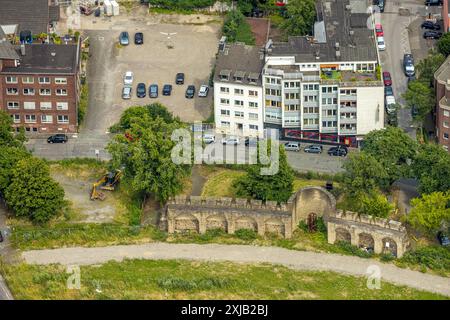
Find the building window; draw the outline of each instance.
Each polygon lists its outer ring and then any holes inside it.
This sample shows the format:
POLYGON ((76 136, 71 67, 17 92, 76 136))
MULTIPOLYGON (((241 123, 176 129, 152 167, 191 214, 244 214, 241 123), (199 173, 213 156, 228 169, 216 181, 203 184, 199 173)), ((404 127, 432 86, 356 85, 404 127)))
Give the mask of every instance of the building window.
POLYGON ((229 99, 225 99, 223 98, 221 99, 220 100, 220 104, 227 105, 229 105, 229 99))
POLYGON ((18 95, 18 89, 16 88, 7 88, 7 95, 18 95))
POLYGON ((443 127, 445 128, 449 128, 449 122, 447 121, 443 121, 443 127))
POLYGON ((288 104, 286 105, 285 106, 285 111, 299 111, 300 109, 300 105, 298 104, 288 104))
POLYGON ((450 111, 444 110, 443 112, 443 116, 448 117, 450 117, 450 111))
POLYGON ((40 102, 40 109, 43 110, 51 110, 52 106, 52 103, 50 102, 40 102))
POLYGON ((245 103, 241 100, 234 100, 234 106, 242 107, 244 104, 245 103))
POLYGON ((41 115, 41 123, 53 123, 53 116, 49 115, 41 115))
POLYGON ((6 76, 6 83, 10 84, 14 84, 18 83, 18 79, 17 76, 6 76))
POLYGON ((229 88, 227 87, 220 87, 220 92, 223 93, 229 93, 229 88))
POLYGON ((254 90, 249 90, 249 96, 256 97, 258 96, 258 92, 254 90))
POLYGON ((58 123, 68 123, 69 121, 69 116, 67 115, 58 115, 57 118, 58 123))
POLYGON ((50 78, 48 77, 39 77, 39 84, 50 84, 50 78))
POLYGON ((26 77, 22 77, 22 83, 25 84, 33 84, 34 82, 34 77, 28 76, 26 77))
POLYGON ((244 118, 244 112, 239 111, 235 111, 234 114, 235 117, 240 118, 244 118))
POLYGON ((51 89, 40 89, 40 95, 47 96, 51 95, 51 89))
POLYGON ((319 119, 304 119, 303 122, 304 125, 317 125, 319 123, 319 119))
POLYGON ((443 138, 444 140, 448 140, 449 138, 449 133, 443 133, 443 138))
POLYGON ((66 96, 67 94, 67 90, 65 89, 56 89, 56 95, 61 96, 66 96))
POLYGON ((322 121, 322 127, 337 127, 337 121, 322 121))
POLYGON ((252 120, 258 120, 258 114, 256 113, 249 113, 249 119, 252 120))
POLYGON ((20 123, 20 115, 18 114, 15 114, 11 115, 11 117, 12 118, 14 123, 20 123))
POLYGON ((221 127, 225 127, 229 128, 230 126, 230 122, 226 121, 221 121, 221 127))
POLYGON ((19 109, 19 102, 7 102, 7 108, 10 109, 19 109))
POLYGON ((221 115, 224 116, 229 116, 230 115, 230 111, 228 110, 221 109, 221 115))
POLYGON ((33 88, 24 88, 23 90, 23 94, 26 95, 34 95, 35 93, 35 89, 33 88))
POLYGON ((256 102, 249 102, 249 107, 252 108, 258 108, 258 103, 256 102))
POLYGON ((249 127, 250 130, 258 130, 258 125, 254 125, 250 124, 249 127))
POLYGON ((68 102, 57 102, 56 105, 56 109, 59 110, 68 110, 68 102))
POLYGON ((36 103, 34 102, 24 102, 23 105, 24 109, 27 110, 33 110, 37 107, 35 105, 36 103))
POLYGON ((25 123, 36 123, 36 115, 25 115, 25 123))
POLYGON ((67 84, 67 78, 55 78, 55 84, 67 84))
POLYGON ((243 89, 234 89, 234 94, 239 95, 243 95, 244 92, 243 89))

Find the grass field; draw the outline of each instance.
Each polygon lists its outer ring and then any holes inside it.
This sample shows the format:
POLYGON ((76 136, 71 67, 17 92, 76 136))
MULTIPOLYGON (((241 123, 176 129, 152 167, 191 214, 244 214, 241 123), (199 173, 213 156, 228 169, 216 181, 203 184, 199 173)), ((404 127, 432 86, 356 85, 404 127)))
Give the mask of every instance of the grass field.
POLYGON ((247 264, 195 262, 177 260, 126 260, 122 262, 111 262, 98 266, 80 266, 80 290, 66 288, 69 275, 62 265, 40 266, 23 264, 14 266, 6 265, 1 266, 2 273, 16 299, 389 299, 446 299, 446 297, 401 286, 396 286, 382 281, 380 290, 371 290, 367 288, 365 278, 342 275, 330 272, 301 272, 288 269, 284 267, 264 264, 253 265, 247 264))

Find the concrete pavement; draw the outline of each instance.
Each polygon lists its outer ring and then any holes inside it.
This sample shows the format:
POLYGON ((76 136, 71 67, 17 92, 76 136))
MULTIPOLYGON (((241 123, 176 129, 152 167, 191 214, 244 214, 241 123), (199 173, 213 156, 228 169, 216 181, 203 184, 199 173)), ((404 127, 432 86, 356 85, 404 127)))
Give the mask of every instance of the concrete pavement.
POLYGON ((66 265, 87 265, 104 263, 111 260, 118 261, 125 259, 148 259, 155 260, 182 259, 206 261, 228 261, 242 263, 269 263, 279 265, 283 265, 296 270, 307 270, 330 271, 357 276, 363 276, 373 275, 374 270, 379 271, 381 282, 385 281, 418 289, 438 293, 443 295, 450 296, 450 279, 397 267, 391 264, 387 264, 371 259, 364 259, 352 256, 291 250, 277 247, 261 247, 245 245, 195 244, 149 243, 151 244, 111 246, 107 247, 85 248, 80 247, 28 251, 22 252, 26 263, 43 265, 55 263, 66 265))

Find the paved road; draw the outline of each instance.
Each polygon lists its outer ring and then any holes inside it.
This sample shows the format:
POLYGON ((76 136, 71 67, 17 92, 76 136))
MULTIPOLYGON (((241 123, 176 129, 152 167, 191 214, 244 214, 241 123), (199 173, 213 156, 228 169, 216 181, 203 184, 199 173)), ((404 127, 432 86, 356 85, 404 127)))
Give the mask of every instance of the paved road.
POLYGON ((182 259, 208 261, 227 261, 249 263, 270 263, 282 265, 299 270, 312 270, 331 271, 359 276, 365 276, 369 266, 377 265, 380 269, 381 279, 395 284, 408 286, 445 295, 450 296, 450 279, 399 268, 389 264, 384 264, 374 260, 342 255, 297 251, 274 247, 261 247, 242 245, 229 245, 209 244, 205 245, 185 244, 153 243, 149 244, 115 246, 95 248, 80 248, 82 247, 28 251, 22 252, 26 262, 30 264, 46 264, 59 263, 65 265, 84 265, 104 263, 111 260, 120 261, 126 258, 131 259, 182 259))

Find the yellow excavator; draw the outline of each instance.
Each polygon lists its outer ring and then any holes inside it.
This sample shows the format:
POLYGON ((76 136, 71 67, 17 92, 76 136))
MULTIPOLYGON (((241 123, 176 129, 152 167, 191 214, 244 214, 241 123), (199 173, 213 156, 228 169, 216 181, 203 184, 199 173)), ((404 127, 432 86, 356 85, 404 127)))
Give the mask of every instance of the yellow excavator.
POLYGON ((119 182, 122 175, 122 171, 118 169, 117 169, 113 172, 109 172, 103 176, 96 182, 92 185, 91 196, 91 200, 104 200, 106 196, 103 192, 97 190, 99 188, 102 190, 114 191, 116 186, 119 182))

